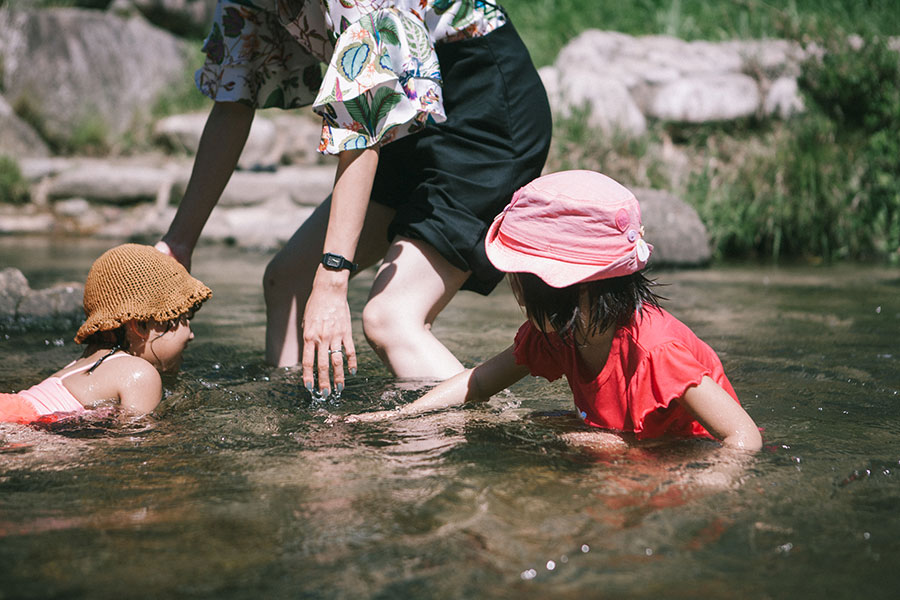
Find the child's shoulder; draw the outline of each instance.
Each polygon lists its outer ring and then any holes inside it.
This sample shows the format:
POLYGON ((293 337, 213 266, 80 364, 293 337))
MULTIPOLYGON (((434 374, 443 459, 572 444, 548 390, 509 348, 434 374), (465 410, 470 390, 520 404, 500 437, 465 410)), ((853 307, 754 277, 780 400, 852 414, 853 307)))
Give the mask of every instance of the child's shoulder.
POLYGON ((117 379, 120 404, 121 408, 130 412, 143 414, 152 411, 159 403, 162 396, 162 380, 159 371, 149 362, 142 358, 127 354, 107 364, 111 375, 117 379))
POLYGON ((95 379, 99 387, 105 387, 108 395, 117 395, 122 408, 138 412, 150 412, 159 402, 162 395, 162 381, 159 371, 149 362, 145 359, 123 352, 107 357, 95 370, 91 377, 95 379))
POLYGON ((148 361, 142 358, 125 353, 120 353, 108 358, 98 367, 97 372, 117 378, 123 385, 161 385, 161 377, 159 371, 148 361))
POLYGON ((644 307, 626 329, 627 333, 638 343, 646 349, 650 349, 667 344, 674 341, 693 342, 696 336, 689 327, 665 310, 661 308, 651 307, 644 307))

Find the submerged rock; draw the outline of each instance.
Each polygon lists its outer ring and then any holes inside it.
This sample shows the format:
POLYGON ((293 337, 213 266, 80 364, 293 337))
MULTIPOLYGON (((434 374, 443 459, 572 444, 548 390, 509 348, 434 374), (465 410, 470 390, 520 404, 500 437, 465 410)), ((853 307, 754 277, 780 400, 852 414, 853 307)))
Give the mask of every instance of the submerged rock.
POLYGON ((31 289, 26 277, 20 270, 10 267, 0 271, 0 327, 29 328, 41 328, 47 326, 54 326, 62 321, 67 322, 80 320, 84 315, 82 304, 83 300, 83 285, 79 283, 64 283, 38 290, 31 289))

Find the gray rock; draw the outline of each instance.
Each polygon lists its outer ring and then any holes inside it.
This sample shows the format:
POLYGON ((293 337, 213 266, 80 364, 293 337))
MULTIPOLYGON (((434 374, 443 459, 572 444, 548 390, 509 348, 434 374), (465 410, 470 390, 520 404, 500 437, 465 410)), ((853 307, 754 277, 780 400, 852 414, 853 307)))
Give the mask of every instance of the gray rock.
POLYGON ((206 33, 212 20, 217 0, 114 0, 109 10, 125 16, 131 15, 135 11, 139 12, 151 21, 178 35, 194 35, 206 33))
POLYGON ((26 278, 22 272, 12 267, 0 270, 0 322, 18 321, 31 323, 42 320, 64 318, 68 319, 83 316, 83 285, 76 283, 65 283, 39 290, 31 289, 26 278))
POLYGON ((0 96, 0 154, 20 158, 25 156, 44 157, 49 156, 50 152, 47 146, 31 126, 20 119, 14 112, 3 96, 0 96))
POLYGON ((32 290, 20 301, 17 312, 17 319, 28 321, 56 318, 75 318, 84 315, 83 308, 83 284, 61 284, 40 290, 32 290))
POLYGON ((70 169, 79 162, 78 160, 64 157, 27 157, 19 159, 19 166, 23 176, 29 181, 36 182, 58 174, 66 170, 70 169))
POLYGON ((32 204, 19 207, 0 206, 0 233, 40 233, 44 234, 53 231, 55 227, 55 220, 52 214, 45 212, 32 204))
POLYGON ((50 199, 84 198, 93 201, 120 204, 127 204, 144 201, 155 202, 160 194, 168 194, 175 180, 175 176, 170 168, 118 163, 104 160, 85 160, 73 164, 50 181, 47 188, 47 193, 50 199))
POLYGON ((283 164, 297 165, 333 164, 334 157, 321 155, 317 150, 319 145, 322 133, 322 119, 310 111, 295 111, 287 112, 278 110, 267 114, 268 118, 274 123, 277 134, 276 146, 283 164))
MULTIPOLYGON (((253 121, 249 135, 238 163, 239 168, 250 169, 261 167, 272 167, 279 164, 281 157, 277 142, 277 134, 275 125, 270 119, 256 115, 253 121)), ((207 113, 189 113, 191 114, 175 115, 159 120, 154 127, 154 137, 166 146, 195 155, 206 123, 207 113)))
POLYGON ((777 116, 782 119, 786 119, 805 110, 805 105, 803 97, 799 90, 797 80, 792 77, 780 77, 773 82, 770 86, 763 104, 763 110, 764 114, 777 116))
POLYGON ((564 118, 568 118, 583 111, 587 117, 587 125, 608 134, 623 133, 630 136, 638 136, 646 132, 646 120, 622 82, 597 71, 586 71, 569 67, 545 67, 539 71, 547 91, 553 113, 564 118))
POLYGON ((650 265, 693 266, 704 265, 710 261, 711 253, 707 231, 695 210, 684 201, 665 191, 649 189, 633 189, 640 203, 643 223, 645 230, 645 240, 654 247, 650 265))
MULTIPOLYGON (((230 207, 259 205, 277 197, 287 197, 299 205, 316 206, 330 194, 334 179, 335 165, 310 165, 281 167, 271 172, 236 171, 231 177, 218 203, 218 207, 230 207)), ((175 185, 175 195, 182 197, 187 186, 188 177, 183 175, 175 185)))
POLYGON ((112 135, 119 135, 149 118, 150 110, 161 94, 183 79, 187 61, 184 43, 168 33, 152 26, 140 17, 125 18, 99 11, 68 8, 56 8, 34 11, 0 10, 0 54, 3 58, 3 88, 9 103, 26 105, 41 121, 48 134, 68 140, 74 131, 84 127, 97 127, 112 135))
MULTIPOLYGON (((264 112, 255 116, 248 139, 238 163, 239 168, 249 170, 260 167, 274 167, 281 164, 318 164, 324 162, 323 158, 317 151, 322 127, 320 119, 279 110, 264 112)), ((196 154, 208 114, 204 112, 175 115, 161 119, 154 125, 154 137, 165 146, 192 155, 196 154)))
POLYGON ((659 87, 656 91, 652 102, 647 108, 648 115, 662 120, 695 123, 729 120, 755 115, 760 106, 760 95, 756 81, 748 75, 736 74, 697 75, 681 79, 659 87))
POLYGON ((26 278, 22 272, 15 268, 9 267, 0 271, 0 320, 9 319, 16 317, 19 302, 29 293, 30 288, 26 278))
POLYGON ((314 207, 298 205, 285 195, 274 197, 259 205, 253 206, 236 207, 223 211, 214 211, 202 234, 205 240, 227 241, 234 242, 240 247, 270 250, 281 247, 313 211, 314 207))
POLYGON ((561 50, 553 66, 541 69, 541 75, 550 96, 554 114, 567 118, 575 109, 586 109, 590 124, 604 131, 616 130, 637 135, 645 130, 645 118, 697 123, 735 119, 760 114, 784 118, 804 109, 796 89, 796 80, 802 62, 808 54, 799 44, 785 40, 748 40, 720 42, 697 41, 689 42, 668 36, 650 36, 634 37, 617 32, 589 30, 576 37, 561 50))

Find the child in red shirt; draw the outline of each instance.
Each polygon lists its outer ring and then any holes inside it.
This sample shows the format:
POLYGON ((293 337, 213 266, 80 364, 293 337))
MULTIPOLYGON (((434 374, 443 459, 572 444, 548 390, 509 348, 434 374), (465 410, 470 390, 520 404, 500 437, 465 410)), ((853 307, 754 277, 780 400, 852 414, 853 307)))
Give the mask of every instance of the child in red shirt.
POLYGON ((604 175, 589 171, 569 171, 542 176, 519 190, 505 210, 494 221, 485 240, 488 257, 497 269, 507 272, 517 301, 524 307, 529 320, 520 327, 512 346, 480 365, 448 379, 415 402, 398 410, 358 415, 350 420, 373 420, 399 414, 408 414, 487 398, 530 374, 553 380, 566 375, 580 417, 587 425, 632 434, 639 439, 665 437, 714 437, 733 448, 758 451, 762 442, 757 426, 741 406, 715 352, 684 325, 663 309, 642 272, 653 248, 644 241, 638 202, 630 191, 604 175))

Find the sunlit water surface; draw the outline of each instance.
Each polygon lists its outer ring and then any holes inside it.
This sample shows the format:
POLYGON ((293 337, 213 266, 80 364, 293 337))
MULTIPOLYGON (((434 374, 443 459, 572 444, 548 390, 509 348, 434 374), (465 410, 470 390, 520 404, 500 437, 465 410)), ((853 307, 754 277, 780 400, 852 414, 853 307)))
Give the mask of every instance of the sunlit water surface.
MULTIPOLYGON (((264 311, 259 283, 267 257, 230 248, 206 247, 197 250, 194 272, 216 292, 194 321, 195 336, 180 376, 169 382, 158 414, 126 425, 108 419, 44 430, 0 424, 0 598, 268 598, 894 598, 900 588, 900 314, 898 270, 861 266, 782 268, 743 265, 657 274, 669 308, 715 348, 748 411, 764 431, 765 450, 743 464, 706 442, 681 442, 625 449, 586 438, 574 417, 566 385, 527 379, 483 406, 376 424, 334 422, 334 416, 395 406, 415 398, 426 383, 396 381, 374 358, 355 323, 361 370, 339 399, 313 399, 303 390, 297 371, 270 368, 262 362, 264 311)), ((522 316, 505 284, 488 299, 461 293, 445 311, 434 330, 464 362, 470 365, 509 345, 522 316)), ((42 331, 0 330, 0 391, 14 391, 38 381, 79 354, 71 339, 77 323, 63 323, 42 331)), ((110 243, 0 238, 0 266, 19 266, 35 288, 84 278, 91 261, 110 243)), ((364 273, 351 287, 351 304, 361 307, 372 275, 364 273)))

